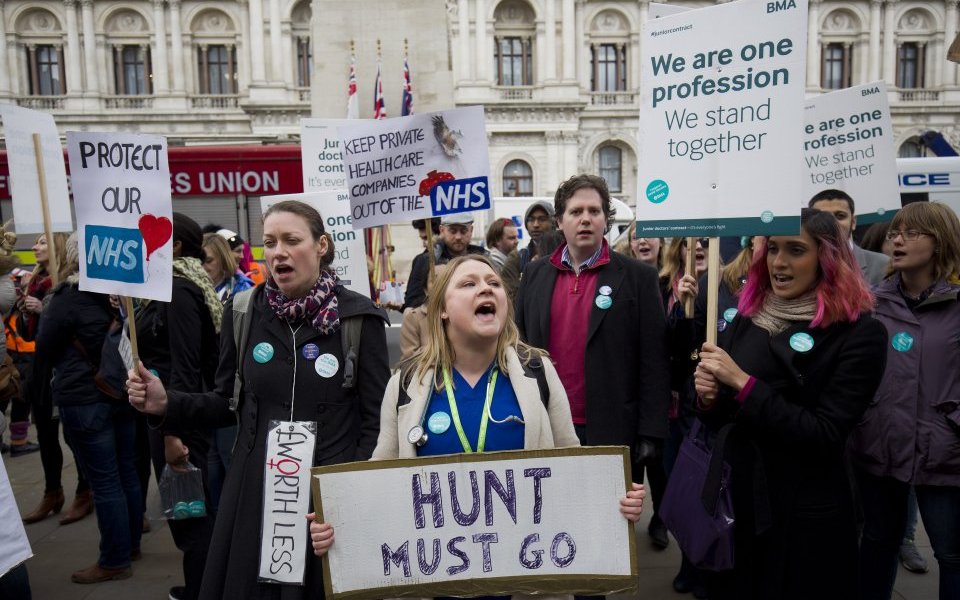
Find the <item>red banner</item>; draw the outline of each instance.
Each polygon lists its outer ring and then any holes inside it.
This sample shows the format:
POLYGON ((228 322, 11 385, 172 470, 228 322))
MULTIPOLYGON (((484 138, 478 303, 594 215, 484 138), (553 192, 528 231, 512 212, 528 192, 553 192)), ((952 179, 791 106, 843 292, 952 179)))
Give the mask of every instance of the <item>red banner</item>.
MULTIPOLYGON (((280 146, 227 146, 175 147, 167 149, 171 175, 171 188, 173 196, 236 196, 241 194, 252 196, 299 193, 303 191, 302 180, 301 149, 299 145, 284 145, 280 146)), ((5 151, 0 151, 0 199, 10 198, 9 170, 5 151)), ((69 162, 66 169, 69 176, 69 162)))

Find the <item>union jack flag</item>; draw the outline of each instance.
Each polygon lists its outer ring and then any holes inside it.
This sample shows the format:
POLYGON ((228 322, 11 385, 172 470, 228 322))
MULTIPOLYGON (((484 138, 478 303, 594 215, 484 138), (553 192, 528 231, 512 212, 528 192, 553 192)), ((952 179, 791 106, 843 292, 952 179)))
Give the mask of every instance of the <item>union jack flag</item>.
POLYGON ((381 70, 381 66, 378 60, 377 72, 375 84, 374 107, 374 119, 383 119, 387 118, 387 113, 382 89, 381 70))
POLYGON ((355 119, 359 118, 359 108, 357 92, 357 84, 356 73, 355 56, 351 56, 351 61, 348 84, 348 95, 347 118, 350 119, 355 119))
POLYGON ((403 80, 404 78, 403 88, 401 116, 407 116, 413 114, 412 106, 413 100, 411 78, 407 57, 405 56, 403 68, 403 80))

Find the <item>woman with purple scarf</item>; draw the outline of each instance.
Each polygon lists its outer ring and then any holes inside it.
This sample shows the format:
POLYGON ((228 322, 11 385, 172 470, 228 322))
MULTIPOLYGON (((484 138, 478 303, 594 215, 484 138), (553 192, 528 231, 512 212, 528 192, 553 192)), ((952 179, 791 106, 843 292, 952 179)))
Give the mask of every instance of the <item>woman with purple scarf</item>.
MULTIPOLYGON (((274 531, 265 531, 265 486, 272 482, 266 478, 269 435, 282 422, 314 431, 312 466, 370 459, 379 434, 380 405, 389 376, 384 314, 370 300, 343 287, 330 266, 334 256, 333 240, 325 232, 322 216, 310 206, 293 200, 276 203, 263 217, 264 258, 271 274, 266 283, 253 289, 243 318, 234 318, 234 305, 241 306, 242 294, 233 298, 224 308, 215 391, 204 393, 184 393, 166 389, 145 364, 127 380, 131 404, 137 409, 160 417, 165 426, 186 422, 213 428, 239 423, 237 441, 226 477, 199 598, 281 599, 323 598, 322 564, 305 545, 284 557, 276 574, 269 575, 270 552, 261 558, 261 549, 277 541, 274 531), (343 355, 349 323, 361 323, 357 344, 347 344, 347 355, 357 348, 357 357, 343 355), (301 574, 298 584, 290 584, 288 568, 301 574), (241 389, 233 393, 239 366, 241 389), (234 335, 235 323, 246 328, 234 335)), ((295 517, 306 524, 302 514, 295 517)))

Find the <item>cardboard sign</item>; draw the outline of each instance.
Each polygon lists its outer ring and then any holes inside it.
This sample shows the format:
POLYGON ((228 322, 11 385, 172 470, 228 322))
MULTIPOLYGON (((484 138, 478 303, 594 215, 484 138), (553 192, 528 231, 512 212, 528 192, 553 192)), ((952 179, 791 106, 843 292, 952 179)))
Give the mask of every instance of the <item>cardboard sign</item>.
POLYGON ((482 107, 476 106, 392 119, 365 121, 350 121, 338 129, 347 177, 354 228, 358 229, 462 212, 486 210, 491 207, 488 146, 482 107))
POLYGON ((349 198, 344 190, 319 192, 261 197, 261 210, 264 215, 270 207, 281 201, 293 200, 308 204, 318 211, 323 218, 326 231, 334 241, 335 258, 331 266, 344 286, 369 298, 370 288, 367 271, 365 248, 362 232, 355 231, 352 225, 349 198))
POLYGON ((650 2, 648 10, 648 19, 656 19, 695 9, 694 7, 689 7, 652 2, 650 2))
POLYGON ((304 193, 334 190, 343 190, 347 188, 347 181, 337 127, 351 123, 348 119, 310 119, 301 119, 301 137, 303 184, 304 193))
POLYGON ((33 139, 33 134, 39 134, 51 227, 52 232, 72 232, 73 228, 65 166, 60 139, 53 117, 49 114, 8 104, 0 104, 0 117, 3 123, 10 177, 15 226, 18 234, 43 233, 44 227, 40 191, 39 176, 33 139))
POLYGON ((78 243, 80 262, 80 290, 170 302, 172 282, 172 207, 166 139, 161 136, 136 134, 67 132, 67 142, 78 227, 78 243))
POLYGON ((315 507, 322 521, 333 524, 336 540, 324 560, 324 578, 327 598, 367 599, 410 596, 425 597, 468 594, 472 596, 547 593, 607 594, 634 590, 637 583, 637 562, 632 525, 620 514, 618 501, 630 484, 629 457, 626 448, 604 447, 450 455, 426 458, 367 462, 312 468, 315 507))
POLYGON ((798 233, 802 185, 802 138, 796 124, 803 110, 806 57, 807 1, 799 0, 771 3, 765 0, 742 0, 648 20, 643 26, 641 90, 640 149, 638 160, 637 233, 639 237, 772 235, 798 233))
POLYGON ((258 581, 298 585, 303 585, 306 561, 313 554, 308 542, 308 522, 302 517, 309 512, 310 492, 310 473, 308 469, 313 463, 316 432, 316 422, 272 421, 267 436, 266 458, 264 468, 264 485, 260 555, 258 581))
POLYGON ((858 225, 891 220, 901 205, 900 192, 896 178, 897 168, 890 111, 885 83, 881 81, 828 93, 808 99, 804 116, 804 164, 805 168, 803 206, 817 193, 829 189, 843 190, 854 199, 858 225))

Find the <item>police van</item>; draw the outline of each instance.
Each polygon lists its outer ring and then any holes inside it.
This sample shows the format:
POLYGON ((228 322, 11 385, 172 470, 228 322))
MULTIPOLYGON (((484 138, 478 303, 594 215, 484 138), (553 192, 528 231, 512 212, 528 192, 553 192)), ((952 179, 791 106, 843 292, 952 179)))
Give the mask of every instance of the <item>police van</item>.
POLYGON ((948 205, 960 216, 960 157, 932 157, 928 158, 897 158, 898 178, 902 204, 920 201, 937 201, 948 205))

